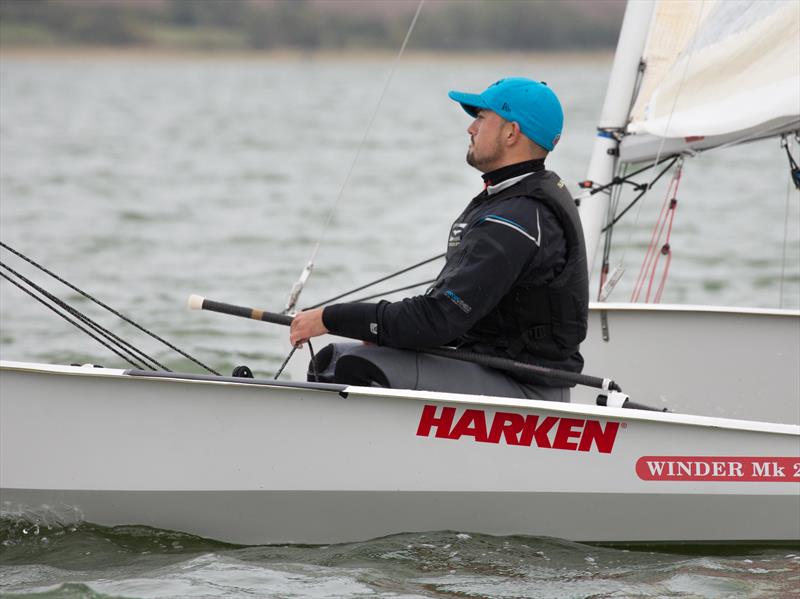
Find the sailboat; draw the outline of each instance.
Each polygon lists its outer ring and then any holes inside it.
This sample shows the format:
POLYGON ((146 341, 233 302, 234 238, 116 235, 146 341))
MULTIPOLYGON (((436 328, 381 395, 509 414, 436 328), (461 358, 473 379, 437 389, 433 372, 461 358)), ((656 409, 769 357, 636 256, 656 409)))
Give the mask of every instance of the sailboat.
MULTIPOLYGON (((645 404, 668 403, 670 413, 594 405, 594 390, 570 404, 470 395, 154 371, 0 362, 0 500, 3 512, 38 519, 78 518, 104 525, 137 524, 179 530, 234 543, 326 543, 364 539, 397 532, 454 529, 493 534, 529 534, 599 542, 672 542, 797 541, 800 537, 800 431, 798 420, 800 312, 781 310, 743 310, 602 302, 593 305, 590 337, 584 349, 591 371, 614 372, 630 395, 645 404), (746 378, 746 369, 769 362, 770 376, 746 378), (663 376, 665 356, 672 376, 663 376)), ((626 164, 650 161, 656 166, 728 143, 784 134, 800 129, 797 51, 800 11, 794 2, 751 2, 731 20, 726 3, 630 2, 625 15, 595 147, 580 204, 590 258, 594 256, 603 229, 613 221, 613 184, 626 164), (712 112, 737 115, 732 124, 695 130, 710 120, 704 83, 708 60, 742 59, 759 86, 782 101, 755 106, 725 89, 712 112), (777 75, 753 57, 763 55, 771 66, 778 56, 786 67, 777 75), (687 25, 676 37, 675 20, 687 25), (688 16, 677 19, 674 11, 686 9, 688 16)), ((615 276, 609 271, 602 293, 607 294, 615 276)), ((714 74, 728 74, 730 68, 717 66, 714 74)))
MULTIPOLYGON (((693 155, 767 138, 794 137, 800 130, 800 29, 797 4, 792 2, 630 2, 627 8, 587 175, 587 188, 578 197, 590 264, 596 261, 602 230, 616 218, 609 208, 611 199, 626 168, 656 167, 685 157, 689 172, 693 155)), ((800 397, 797 366, 800 362, 800 321, 797 310, 750 309, 623 302, 598 302, 593 305, 589 336, 582 348, 588 363, 625 381, 628 393, 661 399, 677 411, 745 419, 800 424, 800 397)), ((642 173, 635 182, 647 185, 651 181, 642 173)), ((613 283, 613 270, 607 277, 613 283)))

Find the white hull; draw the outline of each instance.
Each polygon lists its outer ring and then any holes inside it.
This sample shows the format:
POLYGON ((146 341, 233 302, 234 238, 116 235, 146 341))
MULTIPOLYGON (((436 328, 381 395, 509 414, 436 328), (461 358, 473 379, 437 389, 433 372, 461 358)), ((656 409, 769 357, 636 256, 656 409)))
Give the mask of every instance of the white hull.
MULTIPOLYGON (((678 412, 737 419, 800 424, 800 312, 793 310, 746 309, 693 306, 592 303, 587 340, 580 347, 585 358, 587 374, 613 378, 633 400, 678 412), (609 341, 603 341, 601 315, 604 310, 607 315, 609 341)), ((574 388, 573 401, 593 403, 597 394, 591 388, 574 388)))
MULTIPOLYGON (((777 310, 653 304, 592 303, 590 307, 588 335, 580 349, 585 359, 585 374, 614 379, 634 401, 676 412, 716 417, 800 425, 800 313, 796 310, 777 310), (608 342, 603 339, 602 312, 607 314, 608 342)), ((579 386, 572 389, 572 402, 595 405, 597 389, 579 386)), ((307 354, 294 357, 289 366, 293 380, 305 380, 307 354)), ((315 344, 319 349, 326 343, 343 339, 329 337, 315 344)))
POLYGON ((450 529, 488 533, 547 535, 582 541, 768 541, 800 539, 800 427, 794 426, 487 397, 358 388, 291 387, 233 382, 131 376, 115 370, 3 363, 0 379, 0 499, 6 512, 51 514, 76 509, 86 520, 105 525, 140 524, 179 530, 237 543, 323 543, 364 539, 397 532, 450 529), (525 433, 509 424, 536 416, 539 426, 552 417, 552 428, 522 442, 525 433), (664 456, 682 456, 685 470, 652 475, 664 456), (699 474, 716 467, 719 473, 710 480, 691 480, 699 474), (492 422, 510 425, 506 432, 491 437, 492 422), (452 408, 453 426, 424 418, 444 418, 452 408), (482 443, 480 425, 485 419, 488 429, 482 443))

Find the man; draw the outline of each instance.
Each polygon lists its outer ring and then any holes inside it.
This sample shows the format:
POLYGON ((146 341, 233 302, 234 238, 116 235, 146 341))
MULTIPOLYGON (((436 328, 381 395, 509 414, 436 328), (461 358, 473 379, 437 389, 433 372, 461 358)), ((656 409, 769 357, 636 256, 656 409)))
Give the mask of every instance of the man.
POLYGON ((477 365, 406 350, 446 345, 541 366, 580 372, 584 363, 578 347, 585 337, 588 306, 588 280, 585 248, 576 206, 560 177, 544 168, 544 159, 560 139, 564 116, 556 94, 543 83, 523 78, 508 78, 496 82, 479 95, 452 91, 448 94, 474 119, 468 129, 470 141, 466 162, 483 173, 485 189, 470 202, 451 228, 445 265, 427 294, 394 302, 340 304, 299 313, 291 325, 290 340, 293 346, 328 332, 375 344, 328 346, 318 361, 320 368, 328 367, 328 379, 347 383, 569 401, 569 383, 528 374, 506 373, 477 365))

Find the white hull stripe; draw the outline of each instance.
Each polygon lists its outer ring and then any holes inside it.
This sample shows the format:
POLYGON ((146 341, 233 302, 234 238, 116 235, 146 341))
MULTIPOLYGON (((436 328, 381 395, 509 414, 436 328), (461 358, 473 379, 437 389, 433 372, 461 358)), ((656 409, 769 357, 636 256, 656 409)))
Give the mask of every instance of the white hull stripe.
POLYGON ((534 237, 518 224, 514 222, 495 215, 489 215, 482 220, 485 222, 491 222, 503 225, 513 229, 526 237, 535 243, 537 247, 540 247, 541 231, 539 215, 539 211, 537 209, 537 237, 534 237))

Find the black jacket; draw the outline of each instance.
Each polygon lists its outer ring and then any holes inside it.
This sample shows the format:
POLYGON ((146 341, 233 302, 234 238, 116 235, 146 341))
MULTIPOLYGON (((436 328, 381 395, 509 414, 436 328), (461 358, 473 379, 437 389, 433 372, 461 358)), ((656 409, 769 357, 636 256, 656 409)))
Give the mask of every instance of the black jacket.
MULTIPOLYGON (((339 304, 327 307, 323 315, 324 324, 334 334, 399 348, 414 348, 455 345, 483 353, 513 358, 519 361, 580 372, 584 363, 577 346, 585 336, 588 307, 588 279, 583 239, 574 203, 558 175, 544 169, 543 160, 517 164, 485 175, 488 187, 471 201, 451 228, 445 265, 427 294, 393 302, 339 304)), ((523 382, 547 385, 564 385, 532 377, 523 382)))

